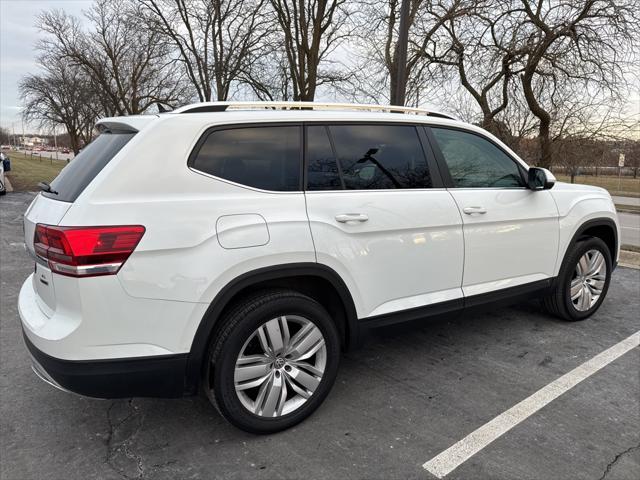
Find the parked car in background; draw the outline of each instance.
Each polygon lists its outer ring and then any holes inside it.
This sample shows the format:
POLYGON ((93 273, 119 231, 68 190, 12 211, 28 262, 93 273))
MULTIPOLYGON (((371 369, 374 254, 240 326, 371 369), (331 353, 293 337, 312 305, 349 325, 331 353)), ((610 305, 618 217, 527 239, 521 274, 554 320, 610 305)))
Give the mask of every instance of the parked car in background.
POLYGON ((315 411, 328 394, 336 378, 341 352, 358 344, 362 332, 370 328, 526 298, 540 298, 550 313, 569 322, 589 318, 604 301, 619 254, 619 230, 615 207, 606 189, 557 182, 549 171, 529 166, 490 133, 437 112, 398 107, 266 102, 254 104, 214 103, 195 104, 164 114, 107 118, 97 122, 101 133, 34 200, 24 215, 25 243, 35 262, 35 271, 24 283, 19 296, 19 311, 26 342, 37 375, 55 386, 93 397, 178 396, 203 391, 229 422, 250 432, 267 433, 291 427, 315 411))
POLYGON ((5 154, 0 152, 0 195, 4 195, 7 193, 6 186, 5 171, 8 171, 10 168, 10 162, 9 158, 5 154))

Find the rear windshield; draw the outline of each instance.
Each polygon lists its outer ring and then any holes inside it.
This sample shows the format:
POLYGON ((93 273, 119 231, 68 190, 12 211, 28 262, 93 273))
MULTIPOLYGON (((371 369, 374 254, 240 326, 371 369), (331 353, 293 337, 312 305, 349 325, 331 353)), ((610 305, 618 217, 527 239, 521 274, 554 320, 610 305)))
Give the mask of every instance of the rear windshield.
POLYGON ((95 177, 108 163, 129 141, 136 134, 131 132, 121 133, 106 132, 101 134, 81 151, 60 173, 51 183, 51 188, 58 194, 43 192, 43 195, 56 200, 67 202, 73 202, 95 177))

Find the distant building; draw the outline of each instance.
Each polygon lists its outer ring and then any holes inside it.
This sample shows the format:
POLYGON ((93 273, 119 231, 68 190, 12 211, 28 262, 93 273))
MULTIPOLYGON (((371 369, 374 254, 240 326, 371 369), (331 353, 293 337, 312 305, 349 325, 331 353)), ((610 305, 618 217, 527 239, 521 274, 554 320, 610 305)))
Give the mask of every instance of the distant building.
POLYGON ((49 145, 49 139, 36 136, 19 136, 19 143, 27 147, 40 147, 49 145))

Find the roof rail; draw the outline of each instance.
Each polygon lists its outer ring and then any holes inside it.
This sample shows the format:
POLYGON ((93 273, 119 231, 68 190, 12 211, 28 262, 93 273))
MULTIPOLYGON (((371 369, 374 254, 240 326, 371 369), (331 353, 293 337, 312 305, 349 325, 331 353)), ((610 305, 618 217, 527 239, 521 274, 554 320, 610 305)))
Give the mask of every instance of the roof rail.
POLYGON ((346 110, 398 113, 424 115, 455 120, 455 117, 436 110, 400 106, 342 103, 306 102, 301 101, 283 102, 268 101, 260 102, 228 102, 205 102, 188 105, 171 111, 170 113, 193 113, 222 112, 232 110, 262 110, 266 109, 275 110, 346 110))

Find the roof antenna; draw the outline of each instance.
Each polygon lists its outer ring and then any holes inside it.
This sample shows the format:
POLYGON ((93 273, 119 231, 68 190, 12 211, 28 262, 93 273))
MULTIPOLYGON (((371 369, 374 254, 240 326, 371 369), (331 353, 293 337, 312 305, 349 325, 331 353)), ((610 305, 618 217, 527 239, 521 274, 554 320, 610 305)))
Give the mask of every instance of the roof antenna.
POLYGON ((157 104, 158 110, 160 114, 165 113, 171 111, 170 109, 166 109, 160 102, 156 102, 157 104))

